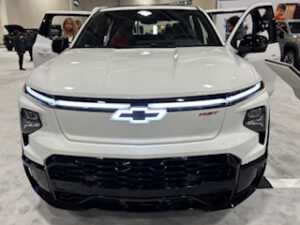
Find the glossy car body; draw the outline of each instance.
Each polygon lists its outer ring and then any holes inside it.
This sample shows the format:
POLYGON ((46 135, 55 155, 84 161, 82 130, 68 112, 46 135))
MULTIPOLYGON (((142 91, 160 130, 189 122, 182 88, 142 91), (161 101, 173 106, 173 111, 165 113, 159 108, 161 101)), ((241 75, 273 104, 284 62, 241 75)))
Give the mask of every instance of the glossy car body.
MULTIPOLYGON (((254 191, 263 176, 267 157, 270 109, 268 100, 273 87, 266 87, 274 82, 268 81, 268 76, 263 80, 256 68, 233 51, 220 40, 213 24, 205 12, 195 7, 162 6, 131 7, 96 9, 69 49, 35 69, 27 81, 19 102, 21 115, 23 159, 26 173, 34 189, 45 201, 56 207, 72 209, 86 207, 119 207, 142 206, 162 209, 170 207, 174 208, 195 205, 213 209, 232 207, 242 201, 254 191), (98 16, 128 13, 145 16, 163 14, 173 15, 188 14, 201 18, 202 28, 216 39, 213 46, 195 46, 145 47, 90 47, 95 42, 82 41, 98 16), (82 42, 86 47, 80 47, 82 42)), ((255 7, 272 7, 269 5, 259 5, 255 7)), ((258 64, 261 70, 268 70, 258 64)), ((263 53, 256 52, 256 57, 263 53)))

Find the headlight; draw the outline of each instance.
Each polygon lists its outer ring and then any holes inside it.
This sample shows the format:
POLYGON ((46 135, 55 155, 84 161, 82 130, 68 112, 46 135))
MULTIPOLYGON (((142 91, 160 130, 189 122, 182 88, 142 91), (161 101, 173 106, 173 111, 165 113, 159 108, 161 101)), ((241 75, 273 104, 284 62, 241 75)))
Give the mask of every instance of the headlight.
POLYGON ((21 112, 21 129, 23 134, 30 134, 39 129, 42 127, 42 124, 40 120, 39 114, 36 112, 31 111, 26 109, 22 109, 21 112))
POLYGON ((246 116, 244 121, 244 125, 248 128, 256 132, 265 131, 266 127, 266 118, 265 107, 257 107, 259 108, 252 109, 247 111, 246 116))
POLYGON ((244 121, 244 126, 254 131, 259 133, 259 143, 264 144, 266 132, 266 109, 263 105, 262 107, 255 108, 247 111, 244 121))

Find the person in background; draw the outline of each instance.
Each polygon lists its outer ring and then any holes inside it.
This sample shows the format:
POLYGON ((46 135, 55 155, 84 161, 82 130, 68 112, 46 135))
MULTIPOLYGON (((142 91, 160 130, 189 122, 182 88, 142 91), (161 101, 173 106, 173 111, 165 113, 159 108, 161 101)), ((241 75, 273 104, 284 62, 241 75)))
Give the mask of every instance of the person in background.
POLYGON ((80 30, 80 29, 82 25, 82 24, 81 20, 77 19, 75 22, 77 26, 77 29, 80 30))
POLYGON ((71 43, 75 36, 77 32, 77 26, 73 19, 69 17, 65 19, 63 23, 63 37, 68 38, 69 43, 71 43))
MULTIPOLYGON (((226 23, 227 29, 227 31, 225 39, 226 41, 232 32, 234 28, 238 22, 240 18, 241 17, 235 16, 233 16, 229 18, 226 23)), ((239 28, 236 34, 236 38, 239 40, 240 40, 244 37, 245 33, 245 30, 241 28, 239 28)))
POLYGON ((19 57, 19 69, 22 70, 27 70, 23 68, 23 64, 24 54, 26 50, 26 39, 25 34, 19 31, 15 30, 14 33, 14 40, 15 50, 17 53, 19 57))
POLYGON ((33 47, 35 40, 35 38, 33 32, 31 30, 27 30, 26 33, 26 37, 25 35, 26 41, 26 49, 29 53, 30 55, 30 59, 31 57, 30 61, 33 61, 32 52, 33 47))
POLYGON ((128 25, 124 24, 122 24, 118 29, 114 36, 111 38, 110 42, 110 46, 113 47, 126 47, 130 45, 130 33, 127 31, 130 31, 130 29, 128 25))
POLYGON ((286 19, 283 17, 283 16, 286 10, 286 4, 278 4, 277 9, 276 7, 275 18, 276 21, 281 21, 286 19))

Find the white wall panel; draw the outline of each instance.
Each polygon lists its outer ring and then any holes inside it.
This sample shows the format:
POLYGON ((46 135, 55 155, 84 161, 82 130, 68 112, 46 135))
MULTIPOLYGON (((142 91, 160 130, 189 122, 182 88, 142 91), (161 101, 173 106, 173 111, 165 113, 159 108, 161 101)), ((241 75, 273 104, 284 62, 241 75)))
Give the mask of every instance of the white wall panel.
POLYGON ((2 37, 4 34, 5 33, 4 30, 3 26, 7 24, 8 23, 7 18, 6 4, 5 0, 0 0, 0 43, 2 43, 2 37))
POLYGON ((193 3, 191 4, 198 6, 199 6, 204 9, 215 9, 217 5, 217 0, 193 0, 193 3))
POLYGON ((81 0, 80 5, 81 9, 84 10, 91 10, 95 7, 102 6, 118 6, 120 0, 81 0))

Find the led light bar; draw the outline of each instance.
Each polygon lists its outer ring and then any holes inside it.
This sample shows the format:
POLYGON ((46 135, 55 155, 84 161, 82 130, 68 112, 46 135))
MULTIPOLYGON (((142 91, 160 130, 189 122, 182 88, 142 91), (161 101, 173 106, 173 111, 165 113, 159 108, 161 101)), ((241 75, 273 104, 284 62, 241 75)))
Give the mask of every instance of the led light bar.
POLYGON ((229 95, 226 99, 226 102, 230 104, 234 102, 242 100, 254 94, 261 89, 262 85, 261 81, 260 83, 257 84, 253 87, 247 90, 237 94, 230 96, 229 95))
POLYGON ((183 102, 179 102, 161 103, 157 103, 149 104, 148 107, 154 109, 162 109, 169 108, 167 109, 185 108, 204 107, 215 107, 221 105, 225 105, 226 103, 225 99, 216 99, 212 100, 205 100, 197 101, 183 102))
POLYGON ((88 102, 80 102, 72 101, 60 100, 56 100, 54 99, 41 94, 35 91, 28 86, 26 86, 26 89, 27 93, 33 97, 38 101, 46 104, 52 107, 61 107, 65 108, 82 109, 95 109, 93 110, 99 109, 108 110, 113 109, 111 110, 120 109, 126 109, 130 107, 130 104, 120 104, 108 103, 88 102))
POLYGON ((55 103, 56 106, 69 108, 84 109, 126 109, 130 107, 130 104, 120 104, 110 103, 84 102, 80 102, 61 100, 56 100, 55 103))
POLYGON ((240 101, 251 96, 261 89, 262 85, 261 81, 253 87, 237 94, 231 95, 225 98, 223 98, 208 100, 193 101, 185 102, 175 102, 161 103, 157 103, 149 104, 148 107, 154 109, 168 109, 189 108, 201 108, 212 107, 225 106, 229 104, 232 104, 238 101, 240 101))
MULTIPOLYGON (((263 82, 261 82, 246 90, 236 94, 228 94, 226 98, 221 98, 204 100, 180 102, 151 103, 146 106, 150 109, 171 109, 204 108, 222 107, 230 105, 243 100, 253 95, 263 88, 263 82)), ((95 110, 106 110, 129 109, 132 105, 129 103, 117 103, 95 102, 84 102, 78 101, 58 100, 44 95, 32 89, 28 86, 25 87, 27 93, 38 101, 46 104, 52 107, 67 108, 71 109, 88 110, 88 109, 95 110)))
POLYGON ((54 99, 41 94, 35 91, 28 86, 26 86, 26 90, 28 94, 29 94, 33 97, 39 101, 43 102, 51 106, 54 106, 55 105, 55 101, 54 99))

